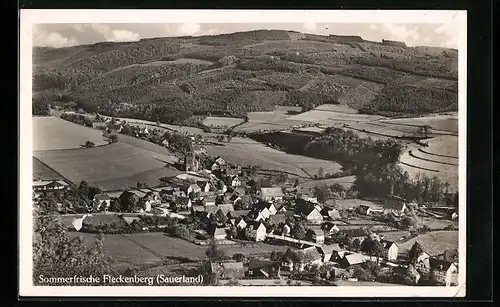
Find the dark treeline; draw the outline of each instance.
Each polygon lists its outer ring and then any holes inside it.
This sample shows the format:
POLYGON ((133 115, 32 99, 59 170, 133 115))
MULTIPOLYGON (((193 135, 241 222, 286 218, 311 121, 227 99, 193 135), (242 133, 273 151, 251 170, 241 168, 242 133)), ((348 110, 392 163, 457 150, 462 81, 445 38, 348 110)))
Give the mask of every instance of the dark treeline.
POLYGON ((343 172, 349 172, 357 177, 353 187, 361 197, 385 197, 391 195, 397 195, 409 200, 413 200, 421 202, 435 202, 444 201, 454 203, 453 199, 447 199, 449 190, 449 184, 442 182, 436 177, 431 178, 423 174, 411 179, 409 174, 401 169, 398 164, 399 158, 403 151, 405 145, 395 140, 374 140, 370 138, 362 138, 350 130, 345 130, 338 128, 328 128, 322 135, 315 137, 306 134, 294 133, 282 133, 278 132, 266 134, 251 134, 252 138, 265 143, 271 143, 290 153, 297 154, 340 162, 343 166, 343 172))

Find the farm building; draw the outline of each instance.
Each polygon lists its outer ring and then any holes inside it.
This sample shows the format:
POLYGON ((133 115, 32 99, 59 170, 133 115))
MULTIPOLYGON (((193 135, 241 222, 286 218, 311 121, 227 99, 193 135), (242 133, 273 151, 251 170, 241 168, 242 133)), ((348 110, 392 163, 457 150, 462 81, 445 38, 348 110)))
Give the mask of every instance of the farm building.
POLYGON ((426 271, 430 269, 430 256, 427 252, 423 251, 417 258, 415 262, 416 267, 424 271, 426 271))
POLYGON ((398 216, 404 214, 407 208, 405 200, 398 197, 394 197, 392 198, 386 199, 383 206, 385 211, 387 212, 391 212, 398 216))
POLYGON ((203 205, 208 206, 212 205, 216 205, 216 195, 214 194, 209 194, 204 196, 203 195, 202 201, 203 205))
POLYGON ((242 185, 242 182, 240 178, 236 175, 231 178, 230 183, 231 187, 238 187, 242 185))
POLYGON ((322 261, 325 262, 333 261, 337 261, 344 256, 344 255, 347 251, 345 249, 341 248, 339 244, 334 244, 330 245, 324 245, 320 247, 317 247, 318 251, 322 256, 322 261))
POLYGON ((261 188, 260 191, 259 195, 261 199, 265 201, 269 201, 282 200, 283 198, 283 193, 281 188, 275 187, 273 188, 261 188))
POLYGON ((197 185, 199 184, 192 184, 190 185, 185 187, 186 193, 186 195, 190 195, 191 193, 198 194, 202 191, 200 186, 197 185))
POLYGON ((458 281, 457 282, 458 269, 456 265, 451 262, 446 261, 433 258, 430 258, 429 265, 430 263, 430 279, 434 282, 441 285, 450 286, 457 285, 458 281))
POLYGON ((328 235, 330 235, 339 231, 340 231, 339 227, 334 223, 327 223, 323 226, 324 232, 328 235))
POLYGON ((385 252, 385 258, 389 261, 393 261, 397 260, 398 256, 398 247, 396 243, 391 241, 384 240, 380 240, 380 242, 384 248, 385 252))
POLYGON ((316 227, 310 227, 308 228, 306 233, 310 239, 312 239, 313 242, 318 243, 324 243, 325 239, 325 236, 323 230, 318 226, 316 227))
POLYGON ((228 217, 229 218, 236 219, 238 218, 247 216, 250 212, 250 210, 232 210, 234 211, 229 211, 227 215, 228 217))
POLYGON ((258 277, 263 278, 279 278, 280 274, 280 266, 279 262, 268 260, 255 259, 251 259, 248 264, 248 268, 247 272, 248 276, 254 278, 258 277))
POLYGON ((66 190, 69 186, 69 184, 64 181, 60 180, 46 181, 39 180, 37 181, 33 181, 33 189, 36 193, 48 191, 62 191, 66 190))
POLYGON ((221 279, 239 279, 245 277, 245 272, 243 262, 211 262, 211 273, 216 275, 221 279))
POLYGON ((238 217, 240 218, 236 218, 235 223, 234 225, 239 229, 245 229, 247 226, 247 224, 243 218, 244 217, 238 217))
POLYGON ((327 216, 330 220, 341 220, 341 218, 340 214, 338 210, 333 208, 324 207, 321 211, 321 213, 323 216, 327 216))
POLYGON ((360 228, 355 228, 351 229, 345 229, 341 231, 345 234, 346 234, 346 236, 352 240, 354 240, 358 239, 360 242, 361 243, 363 242, 367 235, 367 233, 364 229, 360 228))
POLYGON ((271 215, 269 218, 269 223, 271 224, 278 225, 282 223, 285 223, 286 219, 286 215, 282 213, 278 213, 280 214, 271 215))

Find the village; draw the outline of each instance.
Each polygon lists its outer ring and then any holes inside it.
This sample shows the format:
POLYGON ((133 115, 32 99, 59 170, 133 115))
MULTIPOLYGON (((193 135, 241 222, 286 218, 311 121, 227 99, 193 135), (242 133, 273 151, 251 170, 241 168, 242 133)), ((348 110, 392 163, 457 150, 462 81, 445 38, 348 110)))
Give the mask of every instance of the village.
MULTIPOLYGON (((257 258, 246 259, 210 259, 211 272, 220 284, 227 284, 237 279, 240 285, 245 281, 294 280, 313 281, 328 285, 336 281, 353 282, 362 281, 409 285, 436 285, 451 286, 457 284, 458 268, 458 255, 456 250, 447 250, 437 255, 425 250, 416 242, 408 253, 402 253, 399 249, 400 244, 417 237, 422 230, 413 228, 411 220, 423 214, 434 218, 454 220, 458 217, 455 211, 438 207, 431 209, 395 196, 385 198, 380 206, 373 206, 372 202, 329 199, 319 201, 314 189, 301 187, 297 182, 284 177, 279 180, 268 180, 263 184, 256 180, 255 167, 229 164, 223 157, 209 157, 203 147, 201 139, 191 136, 189 148, 179 166, 182 171, 179 175, 162 179, 162 185, 150 187, 138 182, 136 187, 118 191, 98 191, 93 195, 84 215, 73 207, 57 203, 57 210, 63 215, 74 216, 68 230, 76 232, 117 233, 163 231, 194 244, 213 248, 262 242, 272 245, 290 247, 284 252, 277 251, 257 258), (400 230, 388 232, 384 228, 400 230), (104 216, 107 222, 98 221, 104 216)), ((34 180, 34 198, 41 200, 49 192, 63 195, 71 186, 63 180, 34 180)), ((147 127, 137 131, 135 137, 149 134, 147 127)), ((166 147, 168 141, 164 139, 159 142, 166 147)))

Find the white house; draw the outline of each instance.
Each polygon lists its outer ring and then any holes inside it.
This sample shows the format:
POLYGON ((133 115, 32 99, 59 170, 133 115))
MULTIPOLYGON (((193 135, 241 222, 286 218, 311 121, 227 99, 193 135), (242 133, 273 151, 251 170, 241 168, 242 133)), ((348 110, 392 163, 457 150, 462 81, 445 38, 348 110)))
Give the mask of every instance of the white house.
POLYGON ((227 238, 227 228, 215 228, 213 236, 214 236, 214 240, 223 240, 227 238))
POLYGON ((417 258, 415 262, 415 264, 417 268, 426 270, 430 269, 430 255, 426 252, 422 252, 417 258))
POLYGON ((262 241, 265 239, 267 232, 267 230, 264 224, 260 222, 259 223, 250 225, 249 227, 250 231, 250 238, 256 241, 257 242, 262 241))
POLYGON ((397 260, 398 256, 398 247, 396 243, 391 241, 384 240, 380 240, 380 242, 383 246, 385 250, 385 258, 389 261, 393 261, 397 260))
POLYGON ((433 258, 430 258, 430 272, 431 272, 430 276, 431 280, 439 284, 444 284, 442 285, 448 286, 457 285, 457 281, 458 269, 454 263, 446 261, 433 258))
POLYGON ((308 229, 308 233, 309 235, 315 243, 324 243, 325 239, 325 236, 323 231, 319 226, 317 227, 311 227, 308 229))
POLYGON ((247 224, 241 216, 240 218, 236 219, 235 224, 235 226, 239 229, 245 229, 247 226, 247 224))
POLYGON ((188 196, 192 192, 196 194, 196 193, 200 193, 202 191, 200 187, 199 188, 198 184, 191 184, 187 189, 186 193, 188 196))
POLYGON ((289 225, 285 224, 283 227, 283 235, 289 235, 291 231, 291 227, 289 225))
POLYGON ((241 179, 237 176, 233 176, 231 179, 231 186, 234 187, 238 187, 242 185, 242 183, 241 179))
POLYGON ((309 212, 304 213, 305 218, 307 221, 308 222, 312 224, 320 224, 323 222, 323 218, 322 214, 315 208, 313 208, 309 210, 309 212))
POLYGON ((271 213, 268 208, 263 208, 259 213, 256 219, 254 220, 258 221, 265 220, 269 218, 271 214, 271 213))
POLYGON ((263 199, 265 201, 269 201, 282 200, 284 195, 281 188, 273 187, 275 188, 261 188, 260 191, 259 195, 261 199, 263 199))

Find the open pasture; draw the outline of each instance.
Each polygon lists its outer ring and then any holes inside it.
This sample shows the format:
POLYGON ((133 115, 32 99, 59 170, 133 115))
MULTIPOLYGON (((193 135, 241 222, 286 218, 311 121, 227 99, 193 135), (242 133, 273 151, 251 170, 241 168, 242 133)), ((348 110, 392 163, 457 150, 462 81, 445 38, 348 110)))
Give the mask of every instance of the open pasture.
POLYGON ((318 107, 312 110, 293 116, 287 117, 287 120, 327 125, 343 124, 347 123, 360 122, 372 121, 381 119, 384 117, 372 115, 358 114, 356 110, 346 106, 340 105, 325 104, 318 107))
POLYGON ((161 177, 177 175, 179 172, 171 167, 166 167, 167 163, 172 163, 175 161, 171 156, 120 142, 95 148, 73 149, 46 151, 38 151, 34 153, 35 157, 70 180, 75 183, 85 180, 90 184, 99 186, 102 190, 111 190, 125 188, 136 185, 137 181, 142 181, 149 185, 155 186, 161 177))
POLYGON ((335 184, 339 184, 343 186, 344 188, 348 189, 353 186, 355 179, 356 181, 356 176, 348 176, 344 177, 327 179, 312 180, 304 181, 306 182, 300 184, 301 188, 313 188, 316 186, 320 186, 325 185, 330 186, 335 184))
POLYGON ((458 249, 458 231, 434 231, 424 234, 420 235, 407 241, 403 243, 399 244, 399 253, 407 253, 411 248, 416 241, 421 245, 423 250, 427 252, 432 256, 438 255, 442 253, 448 249, 458 249))
POLYGON ((51 150, 75 148, 79 148, 87 141, 93 142, 96 146, 106 144, 108 142, 103 138, 102 131, 97 130, 70 122, 56 117, 32 117, 33 129, 33 150, 51 150))
POLYGON ((394 119, 382 120, 381 122, 388 124, 392 126, 396 125, 403 126, 412 127, 416 127, 424 125, 429 125, 432 130, 436 130, 436 132, 448 132, 454 134, 458 134, 458 116, 454 115, 435 115, 431 116, 408 118, 394 119))
POLYGON ((295 174, 299 176, 309 178, 318 173, 318 169, 322 167, 325 173, 334 173, 341 170, 341 166, 336 162, 289 154, 269 147, 256 141, 246 138, 242 138, 236 137, 229 143, 224 143, 224 146, 216 145, 204 145, 210 156, 221 156, 230 163, 244 166, 251 165, 257 165, 262 167, 262 169, 283 171, 295 174))
POLYGON ((211 117, 207 117, 203 122, 203 125, 210 127, 225 127, 229 128, 237 125, 243 123, 244 120, 240 118, 222 117, 217 117, 209 116, 211 117))

